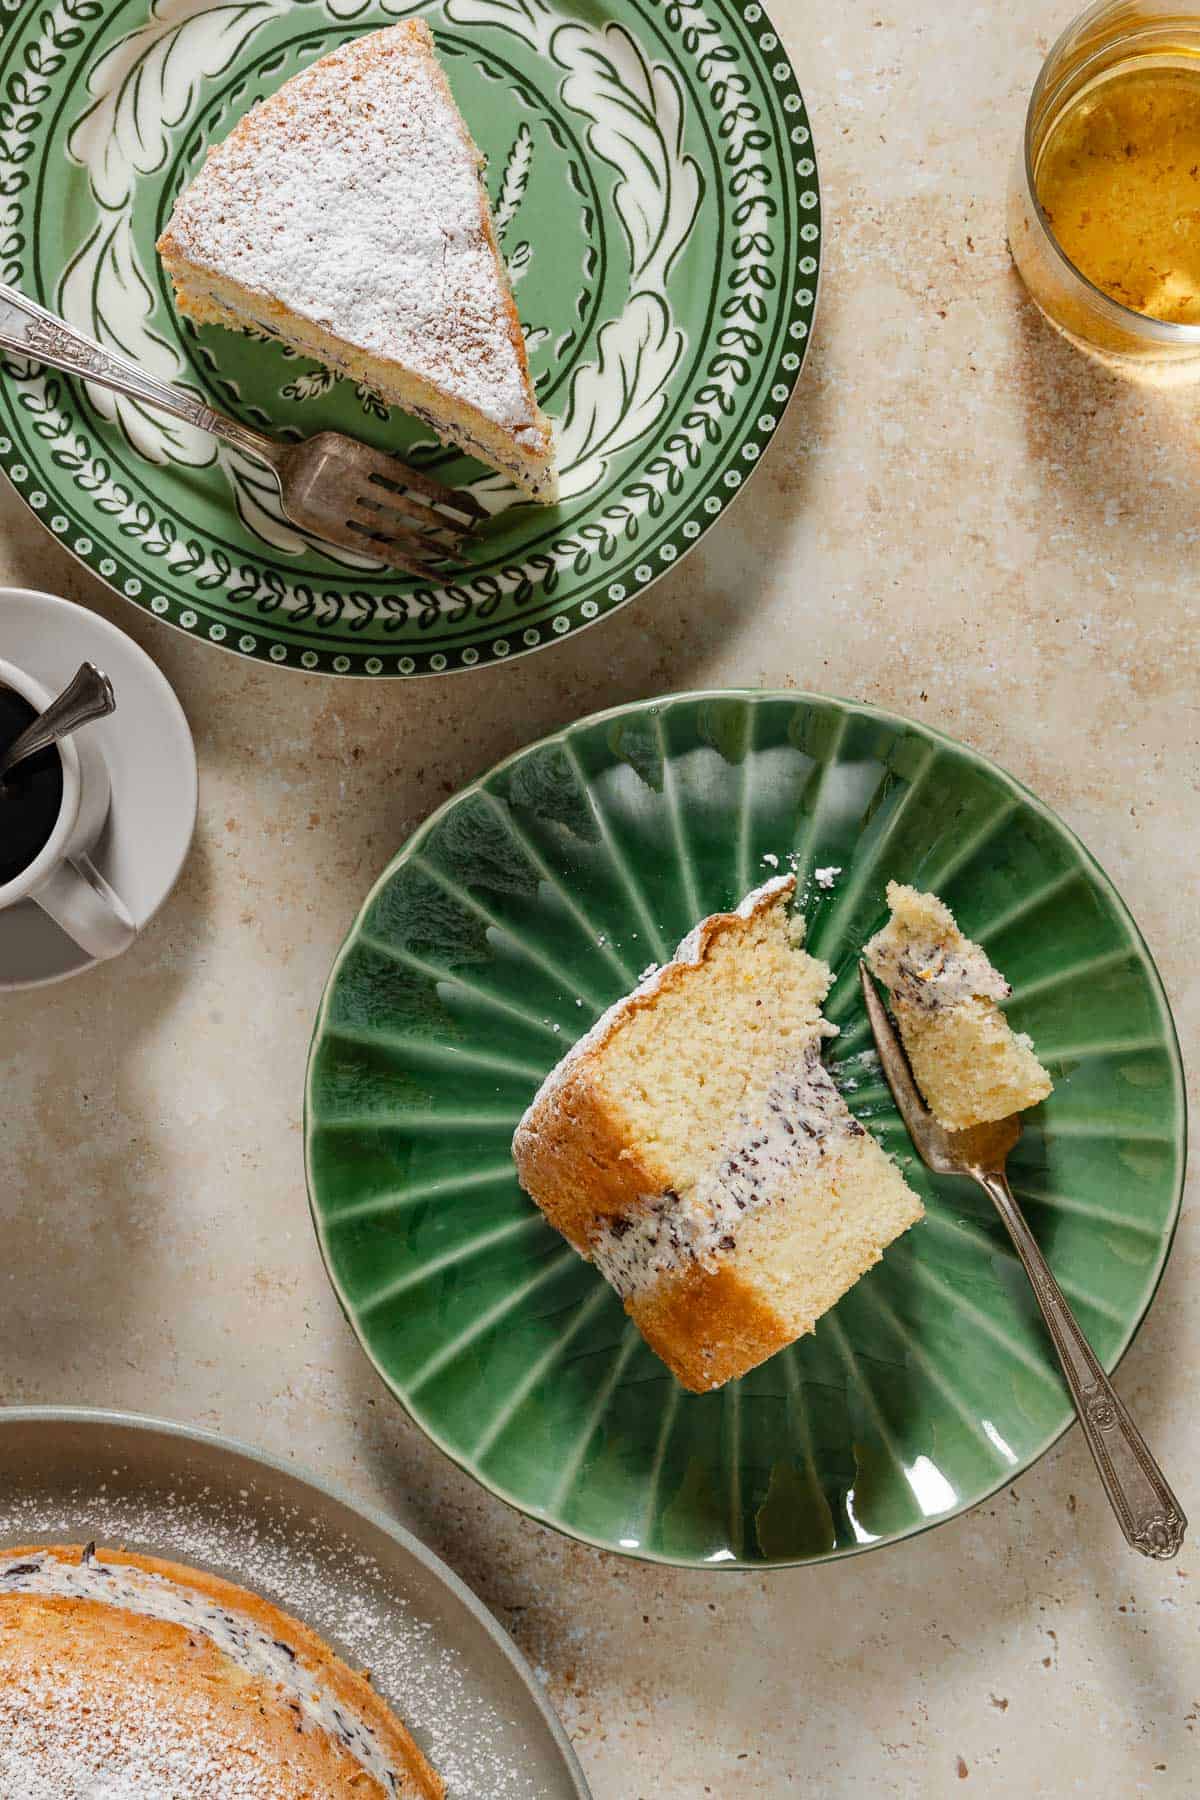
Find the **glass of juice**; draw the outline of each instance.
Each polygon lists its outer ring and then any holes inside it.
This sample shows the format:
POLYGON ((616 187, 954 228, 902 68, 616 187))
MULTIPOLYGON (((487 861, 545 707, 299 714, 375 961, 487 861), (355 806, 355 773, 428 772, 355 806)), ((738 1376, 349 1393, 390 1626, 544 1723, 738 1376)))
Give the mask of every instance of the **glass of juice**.
POLYGON ((1200 12, 1163 0, 1101 0, 1070 25, 1052 48, 1033 91, 1009 189, 1008 238, 1018 268, 1037 305, 1054 324, 1083 347, 1123 359, 1195 359, 1200 373, 1200 12))

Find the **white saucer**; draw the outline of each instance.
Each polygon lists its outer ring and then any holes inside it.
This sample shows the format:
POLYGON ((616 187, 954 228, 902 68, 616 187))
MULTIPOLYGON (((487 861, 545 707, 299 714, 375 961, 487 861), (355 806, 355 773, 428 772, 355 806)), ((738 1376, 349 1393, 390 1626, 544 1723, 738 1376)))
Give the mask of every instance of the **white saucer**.
MULTIPOLYGON (((97 868, 123 900, 140 930, 152 919, 173 888, 190 847, 197 811, 197 767, 190 729, 179 702, 162 673, 139 646, 109 622, 72 602, 32 590, 0 587, 0 654, 53 689, 62 688, 84 659, 94 661, 112 680, 118 706, 112 716, 83 728, 101 745, 111 778, 112 802, 108 820, 92 855, 97 868)), ((33 901, 24 901, 0 913, 0 991, 43 985, 79 973, 95 963, 33 901)))

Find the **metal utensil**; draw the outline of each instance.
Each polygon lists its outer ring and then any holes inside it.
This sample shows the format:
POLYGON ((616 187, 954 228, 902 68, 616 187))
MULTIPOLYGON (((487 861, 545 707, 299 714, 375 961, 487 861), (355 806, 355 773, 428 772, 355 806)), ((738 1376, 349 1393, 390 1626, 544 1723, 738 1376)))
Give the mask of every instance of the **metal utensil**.
POLYGON ((1032 1285, 1106 1493, 1128 1543, 1145 1556, 1161 1559, 1173 1558, 1182 1546, 1187 1520, 1178 1501, 1083 1334, 1012 1193, 1005 1172, 1006 1159, 1021 1134, 1021 1114, 959 1132, 948 1132, 933 1118, 919 1092, 902 1045, 867 968, 860 961, 859 970, 868 1017, 884 1073, 898 1109, 921 1158, 933 1173, 970 1176, 993 1200, 1032 1285))
POLYGON ((84 661, 69 684, 13 742, 0 758, 0 783, 19 762, 65 737, 87 722, 106 716, 115 710, 116 701, 110 679, 92 663, 84 661))
POLYGON ((487 512, 468 491, 450 488, 397 459, 338 432, 328 431, 288 445, 214 410, 192 392, 156 379, 129 359, 108 350, 12 288, 0 282, 0 347, 19 352, 47 365, 165 411, 268 464, 277 478, 283 511, 294 524, 317 537, 428 578, 448 561, 461 560, 464 541, 487 512))

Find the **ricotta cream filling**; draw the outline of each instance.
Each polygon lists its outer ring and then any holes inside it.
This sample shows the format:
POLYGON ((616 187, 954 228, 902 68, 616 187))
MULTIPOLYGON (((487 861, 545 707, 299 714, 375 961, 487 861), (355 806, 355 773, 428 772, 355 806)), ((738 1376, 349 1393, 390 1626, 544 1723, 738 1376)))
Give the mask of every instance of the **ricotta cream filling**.
POLYGON ((865 948, 871 971, 888 986, 896 1000, 929 1013, 974 997, 1004 1000, 1011 995, 1010 985, 991 964, 984 951, 964 938, 954 944, 889 927, 865 948))
POLYGON ((820 1035, 809 1043, 802 1058, 791 1068, 776 1073, 766 1087, 749 1099, 720 1150, 715 1167, 686 1196, 669 1189, 665 1194, 645 1196, 636 1211, 603 1221, 592 1240, 589 1256, 625 1300, 696 1263, 710 1270, 735 1251, 744 1219, 762 1209, 785 1200, 793 1184, 850 1140, 864 1135, 864 1129, 850 1112, 820 1058, 820 1035))

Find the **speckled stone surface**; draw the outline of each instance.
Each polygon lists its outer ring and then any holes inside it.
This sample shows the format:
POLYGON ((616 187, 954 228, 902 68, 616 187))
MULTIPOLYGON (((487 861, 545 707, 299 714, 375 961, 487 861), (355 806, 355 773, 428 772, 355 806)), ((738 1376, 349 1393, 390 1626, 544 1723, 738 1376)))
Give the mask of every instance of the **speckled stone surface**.
MULTIPOLYGON (((1089 362, 1043 326, 1012 273, 1002 232, 1006 169, 1042 54, 1071 9, 1027 0, 997 8, 782 1, 775 10, 813 112, 829 225, 821 312, 809 367, 771 456, 730 518, 642 601, 562 647, 497 670, 417 685, 336 684, 241 663, 154 624, 82 575, 7 492, 0 499, 0 582, 47 587, 95 607, 143 642, 177 687, 196 734, 202 780, 199 834, 176 895, 124 960, 46 993, 2 1000, 0 1399, 132 1407, 228 1430, 394 1508, 488 1600, 544 1675, 600 1800, 705 1796, 1188 1795, 1200 1767, 1200 1530, 1175 1564, 1149 1565, 1126 1551, 1102 1501, 1078 1430, 996 1502, 909 1544, 822 1570, 722 1577, 639 1567, 562 1541, 491 1500, 422 1441, 369 1372, 325 1283, 304 1204, 300 1096, 311 1021, 329 963, 363 891, 404 835, 455 787, 537 734, 622 699, 710 683, 816 686, 915 714, 996 757, 1061 811, 1115 877, 1159 960, 1192 1068, 1200 1065, 1197 873, 1200 771, 1196 589, 1200 502, 1194 392, 1136 387, 1089 362)), ((1160 1293, 1119 1380, 1191 1512, 1200 1521, 1200 1234, 1187 1211, 1160 1293)))

